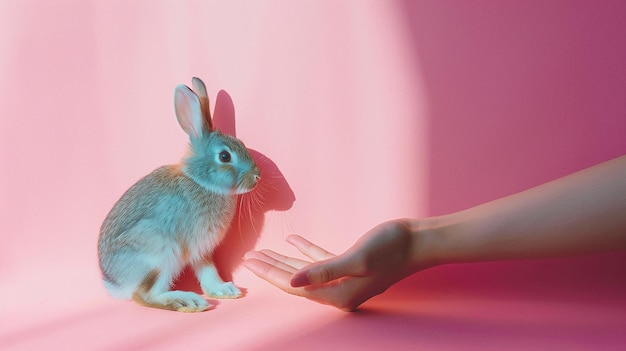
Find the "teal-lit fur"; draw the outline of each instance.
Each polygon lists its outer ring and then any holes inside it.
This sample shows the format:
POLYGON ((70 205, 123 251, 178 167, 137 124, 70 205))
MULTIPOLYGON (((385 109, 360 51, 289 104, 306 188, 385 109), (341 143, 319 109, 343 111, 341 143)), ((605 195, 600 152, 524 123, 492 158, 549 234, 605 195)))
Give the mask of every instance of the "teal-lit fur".
POLYGON ((260 177, 258 169, 243 143, 235 138, 221 133, 213 128, 204 84, 194 77, 193 84, 195 92, 183 85, 177 87, 175 93, 176 114, 181 126, 190 137, 189 151, 180 164, 160 167, 140 180, 124 193, 114 206, 102 224, 98 245, 99 260, 105 286, 112 296, 123 299, 132 299, 141 304, 152 307, 189 312, 202 311, 209 308, 207 301, 199 295, 192 292, 168 291, 173 281, 187 264, 191 265, 200 281, 203 292, 208 296, 219 298, 238 298, 242 293, 230 282, 223 282, 216 271, 211 257, 214 249, 223 238, 233 218, 237 194, 248 192, 255 187, 260 177))

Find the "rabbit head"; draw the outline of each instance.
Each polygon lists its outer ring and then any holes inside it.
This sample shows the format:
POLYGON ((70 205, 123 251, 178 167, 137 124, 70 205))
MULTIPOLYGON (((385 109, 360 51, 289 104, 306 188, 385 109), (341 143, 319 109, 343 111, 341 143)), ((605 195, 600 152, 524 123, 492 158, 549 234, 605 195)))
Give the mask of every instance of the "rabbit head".
POLYGON ((210 112, 209 100, 204 83, 198 78, 193 78, 192 82, 193 90, 184 85, 177 86, 175 90, 175 110, 178 121, 183 130, 190 136, 189 153, 183 158, 182 172, 208 191, 220 194, 241 194, 253 190, 260 178, 259 170, 244 144, 236 138, 222 133, 214 127, 210 112))

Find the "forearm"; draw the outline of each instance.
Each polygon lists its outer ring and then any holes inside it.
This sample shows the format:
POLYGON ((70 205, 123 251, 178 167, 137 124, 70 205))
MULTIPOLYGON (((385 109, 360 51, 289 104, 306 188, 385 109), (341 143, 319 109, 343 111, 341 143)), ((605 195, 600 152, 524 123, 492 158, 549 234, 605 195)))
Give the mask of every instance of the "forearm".
POLYGON ((416 240, 415 257, 418 262, 425 260, 429 261, 428 265, 459 262, 473 262, 528 258, 547 258, 598 253, 626 249, 626 155, 531 189, 453 214, 424 221, 423 236, 416 240))

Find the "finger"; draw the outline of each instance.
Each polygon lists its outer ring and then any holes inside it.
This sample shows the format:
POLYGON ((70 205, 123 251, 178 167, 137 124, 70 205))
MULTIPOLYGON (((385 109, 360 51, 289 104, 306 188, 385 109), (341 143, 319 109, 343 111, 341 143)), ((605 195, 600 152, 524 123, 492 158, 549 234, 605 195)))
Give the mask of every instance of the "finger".
POLYGON ((293 268, 294 268, 294 272, 310 264, 312 262, 302 260, 300 259, 286 256, 271 250, 260 250, 264 255, 268 256, 293 268))
POLYGON ((335 255, 316 245, 298 235, 292 234, 287 237, 286 241, 297 248, 300 252, 315 261, 319 261, 328 259, 336 256, 335 255))
POLYGON ((289 283, 292 273, 279 268, 261 260, 254 258, 250 258, 243 262, 244 266, 260 278, 270 283, 280 289, 288 293, 298 295, 298 289, 294 289, 289 283))
POLYGON ((364 273, 364 264, 352 255, 342 255, 327 260, 313 263, 294 273, 290 281, 291 287, 301 287, 309 285, 315 285, 324 284, 348 276, 362 276, 364 273))
POLYGON ((288 258, 270 250, 263 250, 259 251, 252 251, 243 256, 247 260, 252 259, 256 259, 264 262, 270 265, 289 272, 294 273, 300 269, 301 266, 295 267, 285 262, 288 258))

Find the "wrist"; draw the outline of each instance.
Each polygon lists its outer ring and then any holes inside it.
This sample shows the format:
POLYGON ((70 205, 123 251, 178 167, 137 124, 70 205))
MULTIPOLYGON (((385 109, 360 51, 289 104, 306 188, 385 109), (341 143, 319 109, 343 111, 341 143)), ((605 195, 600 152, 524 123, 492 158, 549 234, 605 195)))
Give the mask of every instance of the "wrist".
POLYGON ((436 266, 454 262, 449 245, 450 242, 449 238, 457 231, 460 226, 458 219, 451 215, 447 215, 407 221, 411 232, 411 260, 410 267, 412 273, 436 266))

